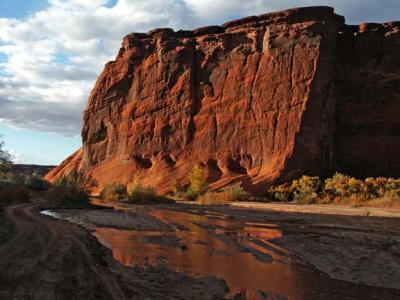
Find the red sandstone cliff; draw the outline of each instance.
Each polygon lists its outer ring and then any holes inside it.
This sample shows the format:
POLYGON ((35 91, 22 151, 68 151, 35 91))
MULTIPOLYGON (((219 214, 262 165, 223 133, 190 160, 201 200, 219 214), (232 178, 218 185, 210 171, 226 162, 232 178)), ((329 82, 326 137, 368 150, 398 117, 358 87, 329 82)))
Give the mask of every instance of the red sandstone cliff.
POLYGON ((175 179, 185 182, 188 172, 195 163, 203 163, 207 168, 214 189, 239 180, 248 188, 261 193, 268 184, 292 179, 302 174, 326 175, 336 170, 358 175, 385 175, 400 176, 400 31, 400 23, 372 24, 350 26, 344 25, 344 18, 335 14, 330 7, 308 7, 250 17, 230 22, 223 25, 176 32, 170 29, 157 29, 146 33, 132 33, 125 37, 116 60, 107 63, 91 94, 85 111, 82 133, 83 147, 46 176, 53 181, 74 169, 80 169, 103 185, 110 182, 126 183, 136 177, 145 185, 155 186, 160 192, 167 192, 175 179))

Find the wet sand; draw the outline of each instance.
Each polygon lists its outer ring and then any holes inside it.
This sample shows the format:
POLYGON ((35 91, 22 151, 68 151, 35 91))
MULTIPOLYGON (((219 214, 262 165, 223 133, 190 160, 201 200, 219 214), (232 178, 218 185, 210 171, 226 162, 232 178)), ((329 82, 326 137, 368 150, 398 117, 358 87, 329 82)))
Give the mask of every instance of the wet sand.
MULTIPOLYGON (((102 224, 94 229, 94 235, 105 245, 112 249, 114 257, 126 266, 137 266, 146 268, 150 266, 167 266, 178 272, 185 272, 191 277, 211 275, 223 279, 231 289, 228 297, 241 297, 245 299, 344 299, 395 299, 400 297, 400 266, 399 237, 400 219, 359 216, 347 216, 280 212, 258 209, 249 209, 226 206, 203 206, 179 204, 180 205, 144 206, 115 205, 119 212, 108 210, 96 211, 97 219, 103 219, 102 224), (124 228, 116 220, 124 220, 126 213, 131 218, 153 220, 158 226, 150 221, 139 227, 124 228)), ((89 219, 94 212, 79 210, 73 212, 75 221, 81 219, 89 219)))

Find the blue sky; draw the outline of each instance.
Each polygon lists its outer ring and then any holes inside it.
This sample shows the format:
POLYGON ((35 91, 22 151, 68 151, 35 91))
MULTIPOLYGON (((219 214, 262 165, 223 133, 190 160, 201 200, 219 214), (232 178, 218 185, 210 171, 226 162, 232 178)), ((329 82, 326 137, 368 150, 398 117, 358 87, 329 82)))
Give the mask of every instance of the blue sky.
POLYGON ((62 135, 51 133, 35 131, 24 129, 18 129, 0 125, 0 131, 3 136, 3 139, 6 143, 7 149, 11 149, 11 153, 16 161, 17 162, 32 163, 46 165, 58 164, 62 160, 67 157, 79 148, 81 144, 80 137, 67 137, 62 135))
MULTIPOLYGON (((56 165, 72 153, 81 146, 81 140, 80 136, 71 137, 58 134, 17 128, 0 124, 0 139, 6 142, 6 147, 12 154, 16 163, 32 163, 44 165, 56 165)), ((2 0, 0 3, 0 18, 25 18, 36 12, 46 8, 48 5, 48 0, 2 0)), ((0 52, 0 63, 6 60, 6 55, 0 52)), ((1 75, 1 67, 0 69, 0 77, 1 75)))
POLYGON ((2 0, 0 3, 0 17, 13 18, 20 18, 25 17, 31 13, 46 8, 48 4, 47 0, 14 0, 10 1, 6 0, 2 0))
POLYGON ((223 23, 234 18, 265 13, 297 6, 327 5, 334 7, 337 13, 345 16, 348 24, 400 20, 400 0, 394 0, 238 0, 0 0, 0 131, 6 144, 6 148, 13 154, 17 163, 57 164, 80 147, 81 141, 82 112, 86 104, 89 93, 105 63, 114 58, 118 51, 123 36, 131 32, 144 32, 159 27, 170 27, 176 30, 223 23))

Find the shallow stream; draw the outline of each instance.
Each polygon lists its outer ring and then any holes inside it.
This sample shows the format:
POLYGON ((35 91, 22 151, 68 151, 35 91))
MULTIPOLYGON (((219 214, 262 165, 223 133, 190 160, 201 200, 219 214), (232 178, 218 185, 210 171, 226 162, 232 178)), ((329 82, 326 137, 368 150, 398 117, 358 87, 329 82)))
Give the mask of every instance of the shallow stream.
MULTIPOLYGON (((100 242, 111 249, 114 257, 123 264, 127 266, 138 265, 144 267, 151 265, 164 264, 177 271, 185 272, 192 276, 213 276, 224 279, 230 289, 229 297, 240 294, 243 299, 305 299, 379 299, 379 289, 362 286, 332 279, 310 266, 294 263, 286 251, 273 243, 273 240, 280 237, 284 234, 276 224, 246 222, 227 215, 211 211, 199 214, 149 206, 135 206, 131 207, 123 205, 117 209, 131 212, 140 215, 149 215, 167 224, 168 230, 158 231, 149 231, 125 230, 101 227, 95 227, 93 233, 100 242)), ((51 212, 44 212, 50 215, 57 217, 57 213, 51 212)))

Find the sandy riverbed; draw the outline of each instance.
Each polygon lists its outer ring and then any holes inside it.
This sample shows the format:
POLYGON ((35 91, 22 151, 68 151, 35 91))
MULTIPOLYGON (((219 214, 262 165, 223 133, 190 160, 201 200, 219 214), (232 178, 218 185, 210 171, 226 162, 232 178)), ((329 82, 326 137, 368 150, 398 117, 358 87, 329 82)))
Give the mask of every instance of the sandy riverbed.
MULTIPOLYGON (((103 228, 127 229, 137 231, 162 232, 158 236, 151 236, 126 233, 124 240, 138 239, 147 245, 154 244, 160 247, 145 246, 155 253, 160 249, 165 253, 170 253, 171 257, 185 253, 190 256, 191 250, 199 245, 206 247, 209 254, 231 257, 240 260, 240 256, 236 257, 234 253, 247 253, 261 264, 303 266, 301 272, 308 269, 313 274, 310 278, 316 282, 310 284, 310 289, 316 289, 316 293, 324 293, 324 299, 336 299, 338 294, 337 290, 328 297, 328 292, 314 285, 328 285, 330 289, 344 289, 343 294, 365 299, 391 299, 400 295, 400 218, 396 218, 397 211, 393 211, 390 218, 367 216, 355 208, 326 207, 327 214, 320 214, 321 207, 284 205, 278 212, 279 206, 275 204, 273 210, 269 207, 260 205, 250 209, 247 202, 241 206, 203 206, 182 204, 148 207, 117 205, 118 210, 79 210, 61 211, 62 215, 77 223, 94 224, 103 228), (222 250, 205 240, 198 240, 188 245, 187 231, 200 230, 225 245, 222 250), (238 229, 238 223, 265 228, 272 226, 266 237, 254 236, 254 228, 248 232, 238 229), (181 213, 194 220, 190 222, 179 222, 179 217, 171 212, 181 213), (313 213, 303 213, 311 209, 313 213), (324 276, 335 281, 327 281, 324 276), (195 216, 204 218, 199 221, 195 216), (180 250, 168 250, 175 247, 180 250), (325 275, 318 276, 318 271, 325 275)), ((137 262, 134 257, 130 258, 123 248, 118 254, 130 264, 137 262)), ((115 242, 114 236, 119 232, 111 232, 112 239, 107 242, 115 242)), ((102 234, 105 239, 111 235, 105 230, 102 234)), ((179 260, 174 267, 181 268, 179 260)), ((286 290, 282 289, 281 295, 285 296, 286 290)), ((306 294, 296 299, 305 299, 306 294)), ((130 247, 138 247, 134 242, 130 247)), ((379 214, 378 209, 372 214, 379 214)), ((155 254, 150 259, 157 259, 155 254)), ((252 268, 258 268, 256 263, 252 268)), ((272 284, 271 289, 276 289, 272 284)))

